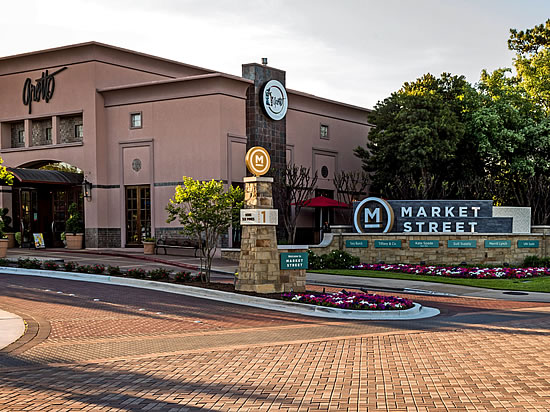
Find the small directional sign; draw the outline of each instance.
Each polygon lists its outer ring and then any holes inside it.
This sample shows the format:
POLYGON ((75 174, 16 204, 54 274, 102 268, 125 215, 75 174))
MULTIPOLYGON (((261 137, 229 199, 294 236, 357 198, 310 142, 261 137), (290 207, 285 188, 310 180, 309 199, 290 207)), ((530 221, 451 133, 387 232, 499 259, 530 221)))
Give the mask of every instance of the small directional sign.
POLYGON ((278 209, 240 209, 240 225, 278 225, 278 209))

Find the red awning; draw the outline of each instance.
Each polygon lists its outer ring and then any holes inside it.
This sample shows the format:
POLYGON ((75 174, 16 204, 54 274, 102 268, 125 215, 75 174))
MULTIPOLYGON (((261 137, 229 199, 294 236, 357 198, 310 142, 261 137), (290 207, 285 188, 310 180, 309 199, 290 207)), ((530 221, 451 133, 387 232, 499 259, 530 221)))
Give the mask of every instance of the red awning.
POLYGON ((319 196, 314 198, 308 199, 302 202, 302 207, 336 207, 347 208, 351 206, 347 203, 339 202, 339 201, 322 196, 319 196))

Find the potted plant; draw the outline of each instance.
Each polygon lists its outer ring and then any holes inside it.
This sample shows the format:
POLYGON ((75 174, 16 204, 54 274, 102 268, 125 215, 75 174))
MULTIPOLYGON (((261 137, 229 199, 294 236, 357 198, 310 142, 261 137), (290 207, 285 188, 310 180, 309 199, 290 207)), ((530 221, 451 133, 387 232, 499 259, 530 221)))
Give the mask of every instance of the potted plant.
POLYGON ((70 205, 68 209, 69 218, 67 219, 65 229, 65 234, 67 245, 67 249, 75 250, 78 249, 82 249, 84 233, 83 235, 83 226, 81 214, 79 213, 77 205, 73 201, 70 205))
POLYGON ((153 255, 155 250, 156 240, 154 237, 147 237, 143 239, 142 243, 144 247, 144 254, 147 255, 153 255))
POLYGON ((0 219, 0 258, 4 258, 6 256, 7 252, 8 244, 8 240, 5 236, 4 231, 4 223, 2 219, 0 219))
POLYGON ((4 229, 3 227, 5 237, 8 239, 8 248, 14 248, 16 245, 15 238, 15 234, 13 229, 10 225, 12 221, 12 217, 8 216, 9 210, 8 208, 4 208, 0 210, 0 221, 1 219, 4 225, 4 229))

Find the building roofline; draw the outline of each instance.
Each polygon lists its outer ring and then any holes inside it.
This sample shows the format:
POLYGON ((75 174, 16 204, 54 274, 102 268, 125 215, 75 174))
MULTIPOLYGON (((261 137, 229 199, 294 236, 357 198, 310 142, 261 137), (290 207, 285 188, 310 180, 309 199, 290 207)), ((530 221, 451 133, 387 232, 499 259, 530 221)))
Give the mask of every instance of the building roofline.
POLYGON ((341 106, 356 110, 364 111, 368 113, 372 113, 373 109, 366 108, 337 101, 321 97, 307 93, 291 89, 287 89, 287 93, 297 95, 303 97, 321 101, 324 102, 341 106))
POLYGON ((0 57, 0 64, 4 61, 37 55, 73 49, 84 48, 92 46, 109 49, 118 52, 131 54, 171 64, 177 65, 211 73, 215 72, 214 70, 201 67, 153 55, 111 45, 95 41, 89 41, 75 44, 28 52, 2 57, 0 57))
POLYGON ((190 76, 183 77, 174 79, 160 80, 117 86, 109 87, 96 90, 100 93, 130 89, 153 86, 174 83, 199 80, 219 77, 227 79, 246 83, 253 84, 252 80, 245 79, 241 77, 228 74, 216 72, 202 75, 190 76))

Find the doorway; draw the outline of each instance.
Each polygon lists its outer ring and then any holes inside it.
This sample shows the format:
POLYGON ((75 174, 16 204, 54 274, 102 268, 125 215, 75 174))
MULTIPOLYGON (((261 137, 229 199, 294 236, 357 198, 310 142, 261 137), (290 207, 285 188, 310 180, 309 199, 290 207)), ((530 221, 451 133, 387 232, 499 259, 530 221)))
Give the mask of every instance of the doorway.
POLYGON ((143 239, 151 236, 151 210, 150 187, 149 185, 142 186, 126 186, 126 246, 141 246, 143 239))
POLYGON ((67 211, 70 203, 76 203, 80 214, 84 216, 82 195, 80 186, 72 187, 65 187, 46 185, 36 185, 36 187, 14 187, 12 196, 13 218, 15 231, 21 232, 22 247, 33 247, 34 242, 33 233, 42 233, 46 247, 63 247, 62 234, 65 230, 65 222, 68 216, 67 211))

